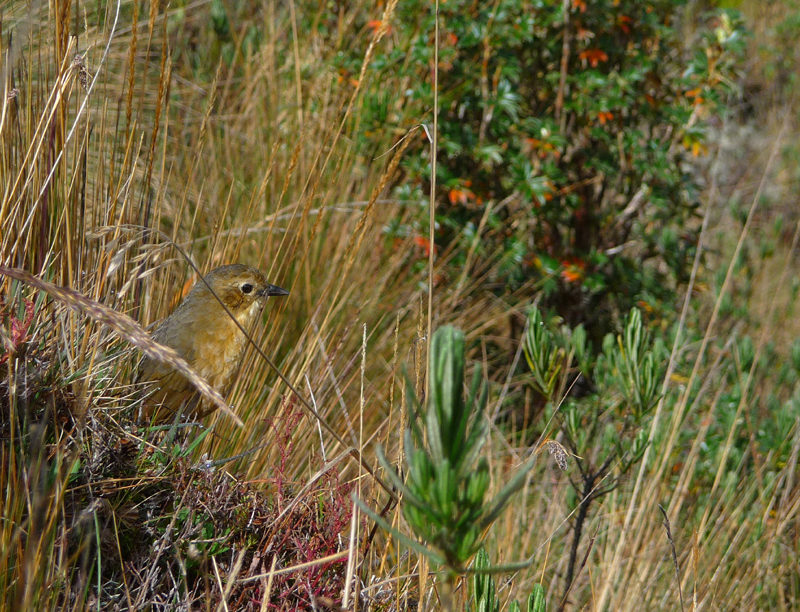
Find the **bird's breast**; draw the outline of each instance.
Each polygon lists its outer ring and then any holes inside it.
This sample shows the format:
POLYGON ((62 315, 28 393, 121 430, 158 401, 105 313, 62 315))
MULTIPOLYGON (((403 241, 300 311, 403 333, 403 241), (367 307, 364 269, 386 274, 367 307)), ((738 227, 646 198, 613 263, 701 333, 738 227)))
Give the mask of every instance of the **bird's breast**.
POLYGON ((196 327, 194 366, 201 375, 208 380, 215 389, 222 390, 227 386, 244 352, 246 338, 242 332, 227 315, 223 314, 219 319, 207 322, 196 327))

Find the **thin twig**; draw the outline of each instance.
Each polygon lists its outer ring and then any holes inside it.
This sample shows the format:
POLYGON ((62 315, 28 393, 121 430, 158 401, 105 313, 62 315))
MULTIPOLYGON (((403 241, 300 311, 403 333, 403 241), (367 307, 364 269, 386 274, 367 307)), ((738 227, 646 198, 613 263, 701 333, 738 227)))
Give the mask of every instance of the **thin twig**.
POLYGON ((596 537, 596 533, 590 540, 585 555, 579 568, 577 573, 567 589, 559 606, 558 610, 563 610, 568 596, 572 588, 575 583, 581 572, 587 563, 588 557, 592 549, 596 537))
MULTIPOLYGON (((438 95, 439 53, 439 0, 435 0, 434 39, 434 81, 433 88, 434 98, 433 121, 433 130, 431 148, 431 177, 429 211, 429 216, 428 293, 427 352, 429 356, 432 330, 433 307, 434 269, 435 241, 435 217, 437 173, 438 123, 439 100, 438 95)), ((426 358, 426 381, 428 376, 427 365, 429 360, 426 358)))

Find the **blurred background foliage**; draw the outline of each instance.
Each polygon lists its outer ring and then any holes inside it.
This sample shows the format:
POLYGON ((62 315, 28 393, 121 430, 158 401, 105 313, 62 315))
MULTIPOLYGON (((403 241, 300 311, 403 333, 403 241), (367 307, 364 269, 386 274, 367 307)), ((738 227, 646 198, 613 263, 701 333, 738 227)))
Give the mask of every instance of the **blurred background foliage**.
MULTIPOLYGON (((440 8, 440 129, 437 202, 438 244, 455 247, 451 270, 470 264, 479 271, 488 258, 499 258, 482 285, 499 296, 515 292, 522 303, 536 295, 571 325, 584 324, 593 340, 618 327, 624 314, 636 304, 658 317, 668 315, 678 291, 687 282, 700 228, 698 210, 704 179, 693 162, 707 153, 708 126, 719 122, 729 102, 741 95, 741 77, 748 34, 738 13, 673 1, 530 2, 513 0, 477 3, 466 0, 447 0, 440 8)), ((430 2, 402 2, 393 26, 397 43, 376 57, 376 80, 388 85, 364 95, 366 138, 389 127, 402 132, 420 122, 430 123, 433 100, 430 77, 433 18, 430 2)), ((429 148, 422 143, 403 162, 405 173, 395 191, 396 197, 422 202, 429 189, 429 148)), ((353 74, 361 49, 336 58, 340 70, 353 74)), ((421 232, 422 214, 416 225, 391 228, 391 232, 421 232)))

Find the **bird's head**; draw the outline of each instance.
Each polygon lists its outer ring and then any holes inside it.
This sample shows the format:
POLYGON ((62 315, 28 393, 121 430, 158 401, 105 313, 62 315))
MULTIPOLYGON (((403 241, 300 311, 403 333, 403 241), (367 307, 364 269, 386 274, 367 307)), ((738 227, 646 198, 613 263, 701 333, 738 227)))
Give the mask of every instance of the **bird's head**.
POLYGON ((242 316, 251 315, 261 307, 268 296, 283 296, 288 295, 288 291, 269 283, 263 273, 258 269, 241 264, 233 264, 219 267, 211 271, 205 278, 206 283, 200 281, 196 283, 189 297, 216 300, 212 295, 207 295, 210 287, 232 313, 238 318, 242 316))

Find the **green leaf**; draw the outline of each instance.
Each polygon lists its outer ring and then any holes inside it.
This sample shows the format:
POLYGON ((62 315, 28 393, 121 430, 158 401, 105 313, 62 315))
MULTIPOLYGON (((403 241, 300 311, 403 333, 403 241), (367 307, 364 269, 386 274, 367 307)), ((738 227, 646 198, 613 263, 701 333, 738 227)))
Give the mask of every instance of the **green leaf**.
POLYGON ((504 510, 511 496, 524 486, 527 474, 534 467, 537 457, 534 453, 517 471, 509 481, 493 499, 488 504, 489 510, 483 515, 478 523, 478 527, 481 532, 497 519, 504 510))
POLYGON ((545 324, 538 308, 534 306, 529 312, 528 319, 528 325, 523 346, 523 350, 530 369, 534 376, 534 381, 538 391, 543 394, 548 401, 552 400, 558 378, 562 368, 563 362, 562 354, 559 350, 556 338, 545 324))
POLYGON ((542 585, 537 583, 534 586, 533 592, 529 595, 527 605, 527 612, 546 612, 546 606, 545 593, 542 585))

